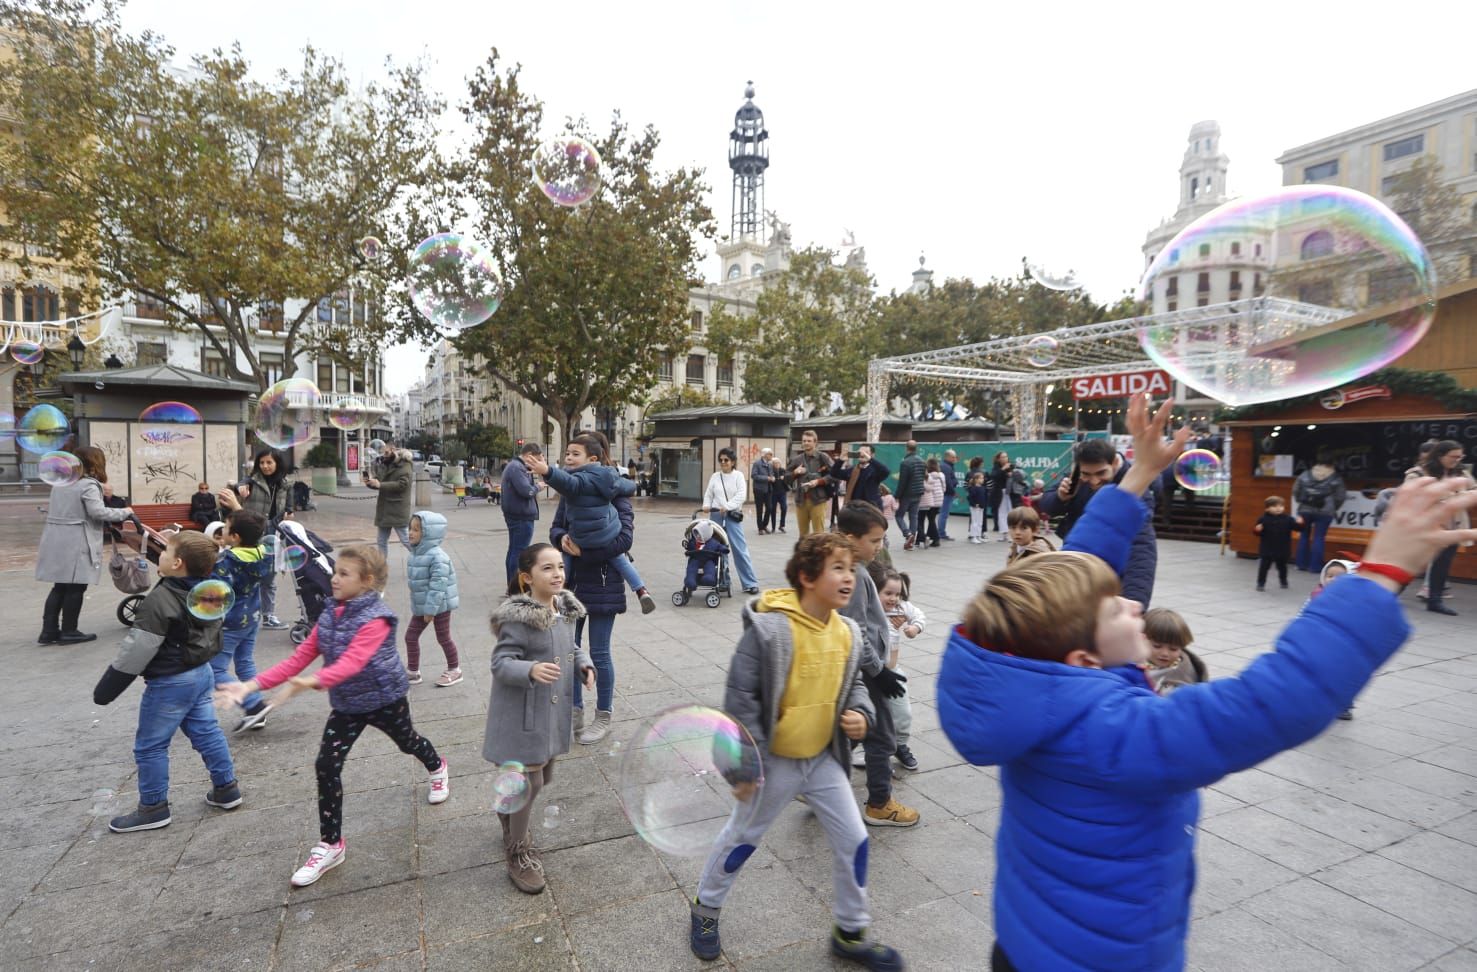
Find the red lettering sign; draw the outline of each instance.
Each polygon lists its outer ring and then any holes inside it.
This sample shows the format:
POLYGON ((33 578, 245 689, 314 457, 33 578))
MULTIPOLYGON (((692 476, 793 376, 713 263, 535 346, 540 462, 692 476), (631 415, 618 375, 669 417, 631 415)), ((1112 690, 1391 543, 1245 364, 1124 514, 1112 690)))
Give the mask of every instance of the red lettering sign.
POLYGON ((1079 401, 1128 397, 1139 394, 1148 394, 1155 397, 1167 397, 1172 391, 1171 379, 1167 372, 1160 370, 1145 371, 1074 379, 1071 386, 1074 399, 1079 401))

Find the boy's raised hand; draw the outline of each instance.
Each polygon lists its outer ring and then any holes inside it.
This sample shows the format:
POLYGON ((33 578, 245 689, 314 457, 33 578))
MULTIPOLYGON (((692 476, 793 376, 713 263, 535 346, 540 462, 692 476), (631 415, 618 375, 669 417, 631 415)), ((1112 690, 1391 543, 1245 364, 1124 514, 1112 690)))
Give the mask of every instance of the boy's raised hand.
POLYGON ((523 458, 524 462, 532 472, 541 477, 547 476, 550 466, 543 456, 535 453, 531 453, 523 458))
POLYGON ((1148 398, 1135 394, 1130 397, 1126 424, 1133 437, 1134 451, 1133 465, 1119 484, 1120 488, 1140 497, 1183 452, 1192 430, 1186 425, 1166 439, 1165 433, 1173 408, 1173 400, 1167 400, 1150 416, 1148 398))
POLYGON ((852 709, 848 709, 842 712, 839 722, 843 733, 851 740, 860 740, 865 737, 867 730, 867 721, 865 716, 859 711, 852 709))
MULTIPOLYGON (((1477 492, 1465 491, 1468 483, 1461 477, 1438 479, 1425 477, 1406 482, 1397 489, 1379 526, 1365 551, 1364 558, 1367 562, 1389 564, 1412 574, 1421 574, 1441 549, 1454 544, 1477 541, 1477 529, 1444 529, 1459 512, 1477 507, 1477 492)), ((1385 580, 1378 575, 1367 574, 1378 581, 1385 580)))

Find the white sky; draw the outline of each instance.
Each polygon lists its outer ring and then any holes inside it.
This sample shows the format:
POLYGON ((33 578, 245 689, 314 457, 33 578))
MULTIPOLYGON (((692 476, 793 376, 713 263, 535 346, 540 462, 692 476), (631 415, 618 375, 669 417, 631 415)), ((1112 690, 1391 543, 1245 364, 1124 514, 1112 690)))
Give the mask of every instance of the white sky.
MULTIPOLYGON (((766 205, 792 224, 795 244, 839 247, 844 227, 854 230, 881 292, 906 288, 921 251, 938 279, 1013 275, 1024 255, 1057 273, 1073 268, 1096 300, 1108 301, 1137 284, 1144 234, 1177 206, 1177 172, 1193 122, 1219 120, 1232 193, 1262 193, 1281 183, 1273 158, 1289 148, 1472 88, 1471 41, 1457 14, 1363 2, 1334 5, 1290 2, 996 4, 915 0, 909 3, 731 2, 516 2, 432 4, 402 2, 133 0, 123 13, 128 28, 160 31, 184 56, 237 41, 261 73, 295 65, 306 42, 346 61, 353 76, 375 77, 387 56, 398 62, 426 58, 431 84, 454 104, 465 98, 465 79, 493 46, 524 67, 523 85, 546 103, 549 120, 584 114, 600 130, 615 107, 634 128, 654 123, 664 139, 659 164, 704 167, 721 233, 727 234, 730 216, 727 136, 750 78, 771 135, 766 205)), ((419 376, 425 352, 407 346, 387 356, 388 390, 402 392, 419 376)), ((711 254, 701 268, 710 280, 720 272, 711 254)))

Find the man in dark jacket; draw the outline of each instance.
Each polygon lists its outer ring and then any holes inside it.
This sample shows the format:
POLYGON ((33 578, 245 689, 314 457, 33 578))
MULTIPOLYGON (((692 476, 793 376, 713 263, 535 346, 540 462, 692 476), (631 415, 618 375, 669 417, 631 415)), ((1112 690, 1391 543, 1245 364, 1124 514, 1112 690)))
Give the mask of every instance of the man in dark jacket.
POLYGON ((940 468, 945 480, 943 501, 937 516, 938 535, 942 541, 952 541, 956 539, 947 534, 946 523, 957 495, 958 483, 956 471, 957 453, 950 449, 945 452, 940 468))
POLYGON ((846 505, 862 500, 880 509, 882 505, 880 487, 891 476, 891 469, 875 458, 872 446, 863 444, 859 447, 855 461, 845 465, 837 464, 832 466, 832 476, 841 492, 846 505))
POLYGON ((507 577, 510 584, 517 573, 518 556, 531 544, 535 522, 539 519, 538 491, 531 472, 522 459, 529 455, 543 456, 541 446, 533 442, 526 442, 520 447, 519 455, 508 462, 501 475, 501 505, 509 535, 509 546, 505 561, 507 577))
POLYGON ((926 478, 926 467, 923 459, 918 454, 918 443, 911 439, 906 442, 906 454, 900 465, 896 495, 897 504, 896 521, 905 538, 905 549, 912 549, 916 540, 919 504, 924 490, 926 478))
MULTIPOLYGON (((1119 483, 1132 466, 1107 439, 1090 439, 1076 445, 1075 475, 1064 478, 1055 491, 1046 492, 1037 500, 1037 511, 1047 518, 1065 514, 1056 531, 1064 540, 1099 488, 1107 483, 1119 483)), ((1157 540, 1150 517, 1145 520, 1134 539, 1122 580, 1123 596, 1139 602, 1145 609, 1149 606, 1157 567, 1157 540)), ((1152 510, 1157 502, 1157 482, 1143 498, 1152 510)))
POLYGON ((392 530, 403 546, 409 549, 408 529, 413 509, 414 469, 411 453, 407 450, 399 449, 394 442, 386 442, 381 455, 376 457, 364 481, 368 487, 378 491, 375 514, 375 524, 377 528, 377 546, 382 554, 388 554, 388 539, 392 530))
POLYGON ((758 533, 762 535, 771 532, 773 510, 770 495, 771 486, 773 481, 773 450, 765 447, 759 456, 751 465, 750 478, 757 514, 758 533))

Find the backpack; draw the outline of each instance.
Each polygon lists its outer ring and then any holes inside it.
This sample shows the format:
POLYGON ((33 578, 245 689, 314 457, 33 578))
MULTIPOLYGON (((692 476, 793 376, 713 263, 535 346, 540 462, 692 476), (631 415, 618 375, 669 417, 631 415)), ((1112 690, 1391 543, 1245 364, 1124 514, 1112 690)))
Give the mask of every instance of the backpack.
POLYGON ((194 668, 209 661, 223 649, 223 641, 220 635, 220 622, 208 622, 216 627, 216 637, 204 646, 193 644, 190 639, 191 626, 186 617, 176 617, 171 621, 165 637, 165 644, 178 650, 182 662, 189 668, 194 668))

